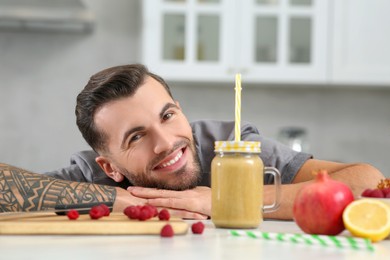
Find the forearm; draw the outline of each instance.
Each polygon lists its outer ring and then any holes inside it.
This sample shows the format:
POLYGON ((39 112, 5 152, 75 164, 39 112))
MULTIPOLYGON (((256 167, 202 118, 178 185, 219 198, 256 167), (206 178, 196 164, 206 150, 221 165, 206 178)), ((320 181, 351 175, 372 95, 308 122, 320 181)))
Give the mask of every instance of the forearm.
MULTIPOLYGON (((350 165, 344 165, 335 169, 328 170, 332 179, 342 182, 349 186, 355 197, 358 197, 364 189, 375 187, 384 176, 375 168, 366 164, 352 164, 350 165)), ((282 219, 291 220, 293 217, 292 211, 294 200, 298 192, 305 186, 313 182, 313 180, 306 181, 290 184, 282 185, 281 192, 281 200, 280 207, 277 211, 265 214, 264 213, 265 218, 282 219)), ((266 185, 265 188, 264 199, 264 203, 271 204, 274 199, 274 190, 273 185, 266 185)))
POLYGON ((380 180, 385 178, 383 174, 379 170, 372 166, 368 164, 353 164, 352 166, 346 167, 339 171, 331 172, 330 173, 331 178, 338 181, 342 182, 349 186, 355 197, 358 197, 365 189, 370 188, 374 188, 380 181, 380 180))
MULTIPOLYGON (((28 171, 8 165, 0 163, 0 212, 15 211, 32 211, 52 209, 57 205, 75 204, 82 203, 115 202, 117 195, 117 188, 109 186, 86 183, 72 182, 56 179, 40 174, 32 173, 28 171)), ((114 208, 118 205, 115 203, 114 208)), ((121 209, 123 206, 119 206, 121 209)))

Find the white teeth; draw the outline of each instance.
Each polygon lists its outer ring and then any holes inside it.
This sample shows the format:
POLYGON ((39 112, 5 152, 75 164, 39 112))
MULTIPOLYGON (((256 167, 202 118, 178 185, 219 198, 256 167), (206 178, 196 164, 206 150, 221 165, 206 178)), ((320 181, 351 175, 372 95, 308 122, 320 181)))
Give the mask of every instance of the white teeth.
POLYGON ((162 164, 162 167, 160 168, 164 168, 166 167, 174 164, 175 163, 182 157, 183 154, 184 153, 180 150, 178 154, 174 157, 176 158, 170 160, 169 162, 162 164))

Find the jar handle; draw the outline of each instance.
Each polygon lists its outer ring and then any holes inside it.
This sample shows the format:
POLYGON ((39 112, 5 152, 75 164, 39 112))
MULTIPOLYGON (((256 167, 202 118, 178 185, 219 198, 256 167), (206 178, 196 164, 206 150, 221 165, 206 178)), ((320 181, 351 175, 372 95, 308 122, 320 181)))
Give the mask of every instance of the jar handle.
POLYGON ((264 170, 264 174, 270 174, 274 176, 275 195, 275 199, 272 205, 264 205, 263 208, 263 212, 267 213, 270 212, 274 211, 278 209, 280 205, 281 193, 281 175, 277 168, 271 167, 264 167, 265 171, 264 170))

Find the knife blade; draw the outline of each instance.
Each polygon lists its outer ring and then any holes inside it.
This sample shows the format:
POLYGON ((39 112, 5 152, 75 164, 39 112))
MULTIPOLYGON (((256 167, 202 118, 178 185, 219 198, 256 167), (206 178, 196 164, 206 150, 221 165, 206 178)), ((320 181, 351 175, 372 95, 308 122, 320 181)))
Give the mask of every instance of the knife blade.
POLYGON ((110 210, 111 213, 113 209, 113 202, 94 202, 92 203, 70 204, 60 205, 56 205, 54 209, 54 212, 58 215, 65 215, 69 210, 74 209, 78 211, 80 215, 81 214, 88 214, 91 208, 98 205, 105 204, 110 210))

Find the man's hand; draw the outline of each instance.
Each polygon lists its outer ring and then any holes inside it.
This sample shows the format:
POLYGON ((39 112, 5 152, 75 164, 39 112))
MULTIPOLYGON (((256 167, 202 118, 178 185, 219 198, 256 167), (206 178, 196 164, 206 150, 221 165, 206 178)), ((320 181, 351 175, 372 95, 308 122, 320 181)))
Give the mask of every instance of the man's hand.
POLYGON ((120 212, 121 212, 128 206, 139 205, 143 205, 147 203, 147 200, 142 198, 136 197, 131 194, 125 190, 121 188, 115 188, 116 190, 116 196, 113 207, 113 211, 120 212))
POLYGON ((160 189, 137 187, 128 187, 128 191, 134 196, 145 199, 147 200, 147 204, 168 209, 173 216, 189 219, 206 219, 211 213, 211 189, 208 187, 197 187, 193 189, 181 191, 166 190, 160 189))

